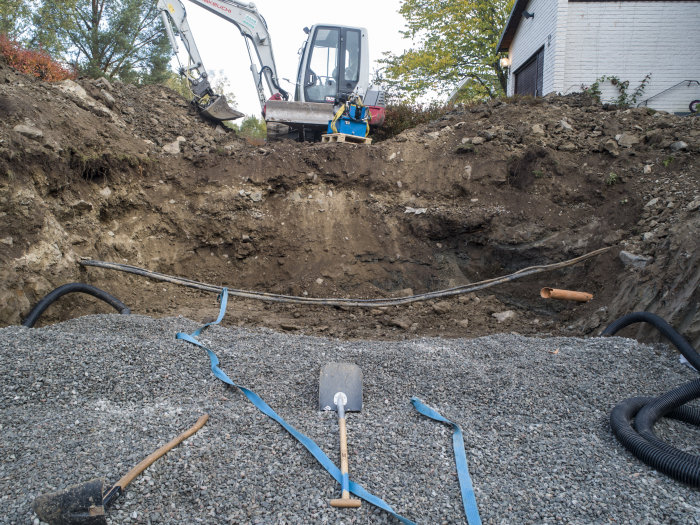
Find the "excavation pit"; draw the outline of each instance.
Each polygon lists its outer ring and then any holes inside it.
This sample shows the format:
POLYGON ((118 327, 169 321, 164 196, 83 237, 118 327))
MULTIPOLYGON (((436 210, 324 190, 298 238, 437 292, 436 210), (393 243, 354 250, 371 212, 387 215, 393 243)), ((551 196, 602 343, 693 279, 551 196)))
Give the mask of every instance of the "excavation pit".
MULTIPOLYGON (((219 286, 297 296, 370 299, 425 293, 510 274, 529 266, 561 262, 606 246, 610 251, 584 263, 468 294, 385 308, 347 308, 283 305, 243 299, 232 301, 227 323, 343 338, 403 339, 424 336, 469 337, 512 331, 527 335, 594 335, 617 317, 636 310, 654 311, 696 343, 700 335, 698 300, 698 214, 697 119, 655 114, 645 109, 603 109, 582 95, 554 98, 539 104, 494 102, 452 111, 440 119, 373 145, 273 143, 257 147, 198 119, 175 93, 152 85, 135 97, 132 86, 115 85, 113 114, 90 111, 45 84, 27 79, 22 87, 5 83, 3 100, 12 101, 12 110, 0 131, 0 167, 9 176, 0 183, 1 213, 0 324, 18 324, 42 296, 67 282, 86 282, 114 294, 135 312, 157 317, 179 315, 201 320, 217 313, 213 294, 112 271, 80 267, 80 258, 124 263, 219 286), (544 286, 585 291, 595 296, 588 304, 543 300, 538 293, 544 286), (43 143, 13 131, 13 126, 30 118, 44 132, 43 143), (630 148, 613 148, 608 142, 624 132, 640 139, 630 148), (679 138, 691 146, 673 153, 666 144, 679 138), (155 124, 145 116, 157 105, 160 120, 155 124), (102 163, 78 162, 74 159, 104 159, 102 163), (166 153, 177 140, 180 153, 166 153), (34 99, 36 108, 20 101, 34 99)), ((47 311, 40 324, 108 310, 85 296, 64 297, 47 311)))

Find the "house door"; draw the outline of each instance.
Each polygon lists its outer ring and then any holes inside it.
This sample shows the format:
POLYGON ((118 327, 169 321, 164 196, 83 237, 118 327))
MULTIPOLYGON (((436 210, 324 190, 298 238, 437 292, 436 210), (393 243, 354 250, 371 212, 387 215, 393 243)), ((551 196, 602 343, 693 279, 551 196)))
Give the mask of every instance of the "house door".
POLYGON ((543 84, 544 46, 542 47, 522 66, 515 72, 515 94, 539 96, 542 96, 543 84))

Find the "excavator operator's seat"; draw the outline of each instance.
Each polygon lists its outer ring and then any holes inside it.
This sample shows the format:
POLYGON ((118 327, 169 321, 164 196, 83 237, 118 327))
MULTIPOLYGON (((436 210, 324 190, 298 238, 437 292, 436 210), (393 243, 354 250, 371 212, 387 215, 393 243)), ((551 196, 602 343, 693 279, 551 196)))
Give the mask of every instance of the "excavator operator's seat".
POLYGON ((307 97, 309 101, 324 102, 335 98, 337 94, 337 85, 333 77, 327 77, 324 82, 323 77, 319 77, 316 85, 307 88, 307 97))

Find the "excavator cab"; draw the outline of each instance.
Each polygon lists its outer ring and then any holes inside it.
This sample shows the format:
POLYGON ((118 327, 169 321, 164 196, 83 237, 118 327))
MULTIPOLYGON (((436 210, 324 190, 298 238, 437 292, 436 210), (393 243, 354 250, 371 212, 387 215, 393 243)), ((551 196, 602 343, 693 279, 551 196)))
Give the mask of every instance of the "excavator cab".
POLYGON ((268 138, 295 138, 299 140, 320 140, 341 104, 355 96, 363 100, 369 99, 368 110, 371 114, 373 124, 380 125, 384 119, 384 103, 382 91, 369 85, 369 56, 367 31, 363 28, 326 24, 319 24, 303 30, 308 36, 300 51, 300 58, 293 101, 281 100, 280 96, 274 95, 265 102, 264 114, 268 127, 268 138))
POLYGON ((369 67, 366 30, 361 28, 327 25, 314 25, 308 32, 308 38, 302 49, 302 55, 299 66, 295 96, 295 100, 300 102, 331 103, 354 92, 358 86, 368 86, 369 67))

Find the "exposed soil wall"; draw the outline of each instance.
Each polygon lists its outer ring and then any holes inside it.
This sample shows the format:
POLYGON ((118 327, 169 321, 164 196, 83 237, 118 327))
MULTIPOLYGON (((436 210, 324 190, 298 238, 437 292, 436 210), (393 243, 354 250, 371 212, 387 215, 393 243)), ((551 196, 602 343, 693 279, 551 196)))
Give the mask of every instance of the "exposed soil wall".
MULTIPOLYGON (((199 320, 215 313, 215 296, 129 275, 79 266, 80 257, 127 263, 218 285, 296 295, 369 298, 425 292, 510 273, 524 267, 564 260, 607 245, 610 252, 577 266, 452 299, 370 310, 277 305, 237 299, 229 310, 229 322, 345 337, 402 338, 419 335, 474 336, 495 332, 597 334, 611 320, 630 311, 647 310, 663 316, 697 345, 700 340, 698 236, 700 229, 699 120, 646 110, 603 107, 582 96, 497 102, 455 110, 442 119, 374 145, 276 143, 252 146, 225 129, 201 121, 178 95, 160 87, 139 88, 102 81, 50 84, 35 81, 0 65, 0 325, 18 323, 44 294, 69 281, 85 281, 111 292, 137 312, 155 316, 182 314, 199 320), (541 286, 586 290, 596 296, 589 304, 547 302, 538 296, 541 286)), ((46 312, 44 323, 110 309, 88 297, 66 297, 46 312)), ((630 335, 649 336, 647 329, 628 328, 630 335)))

